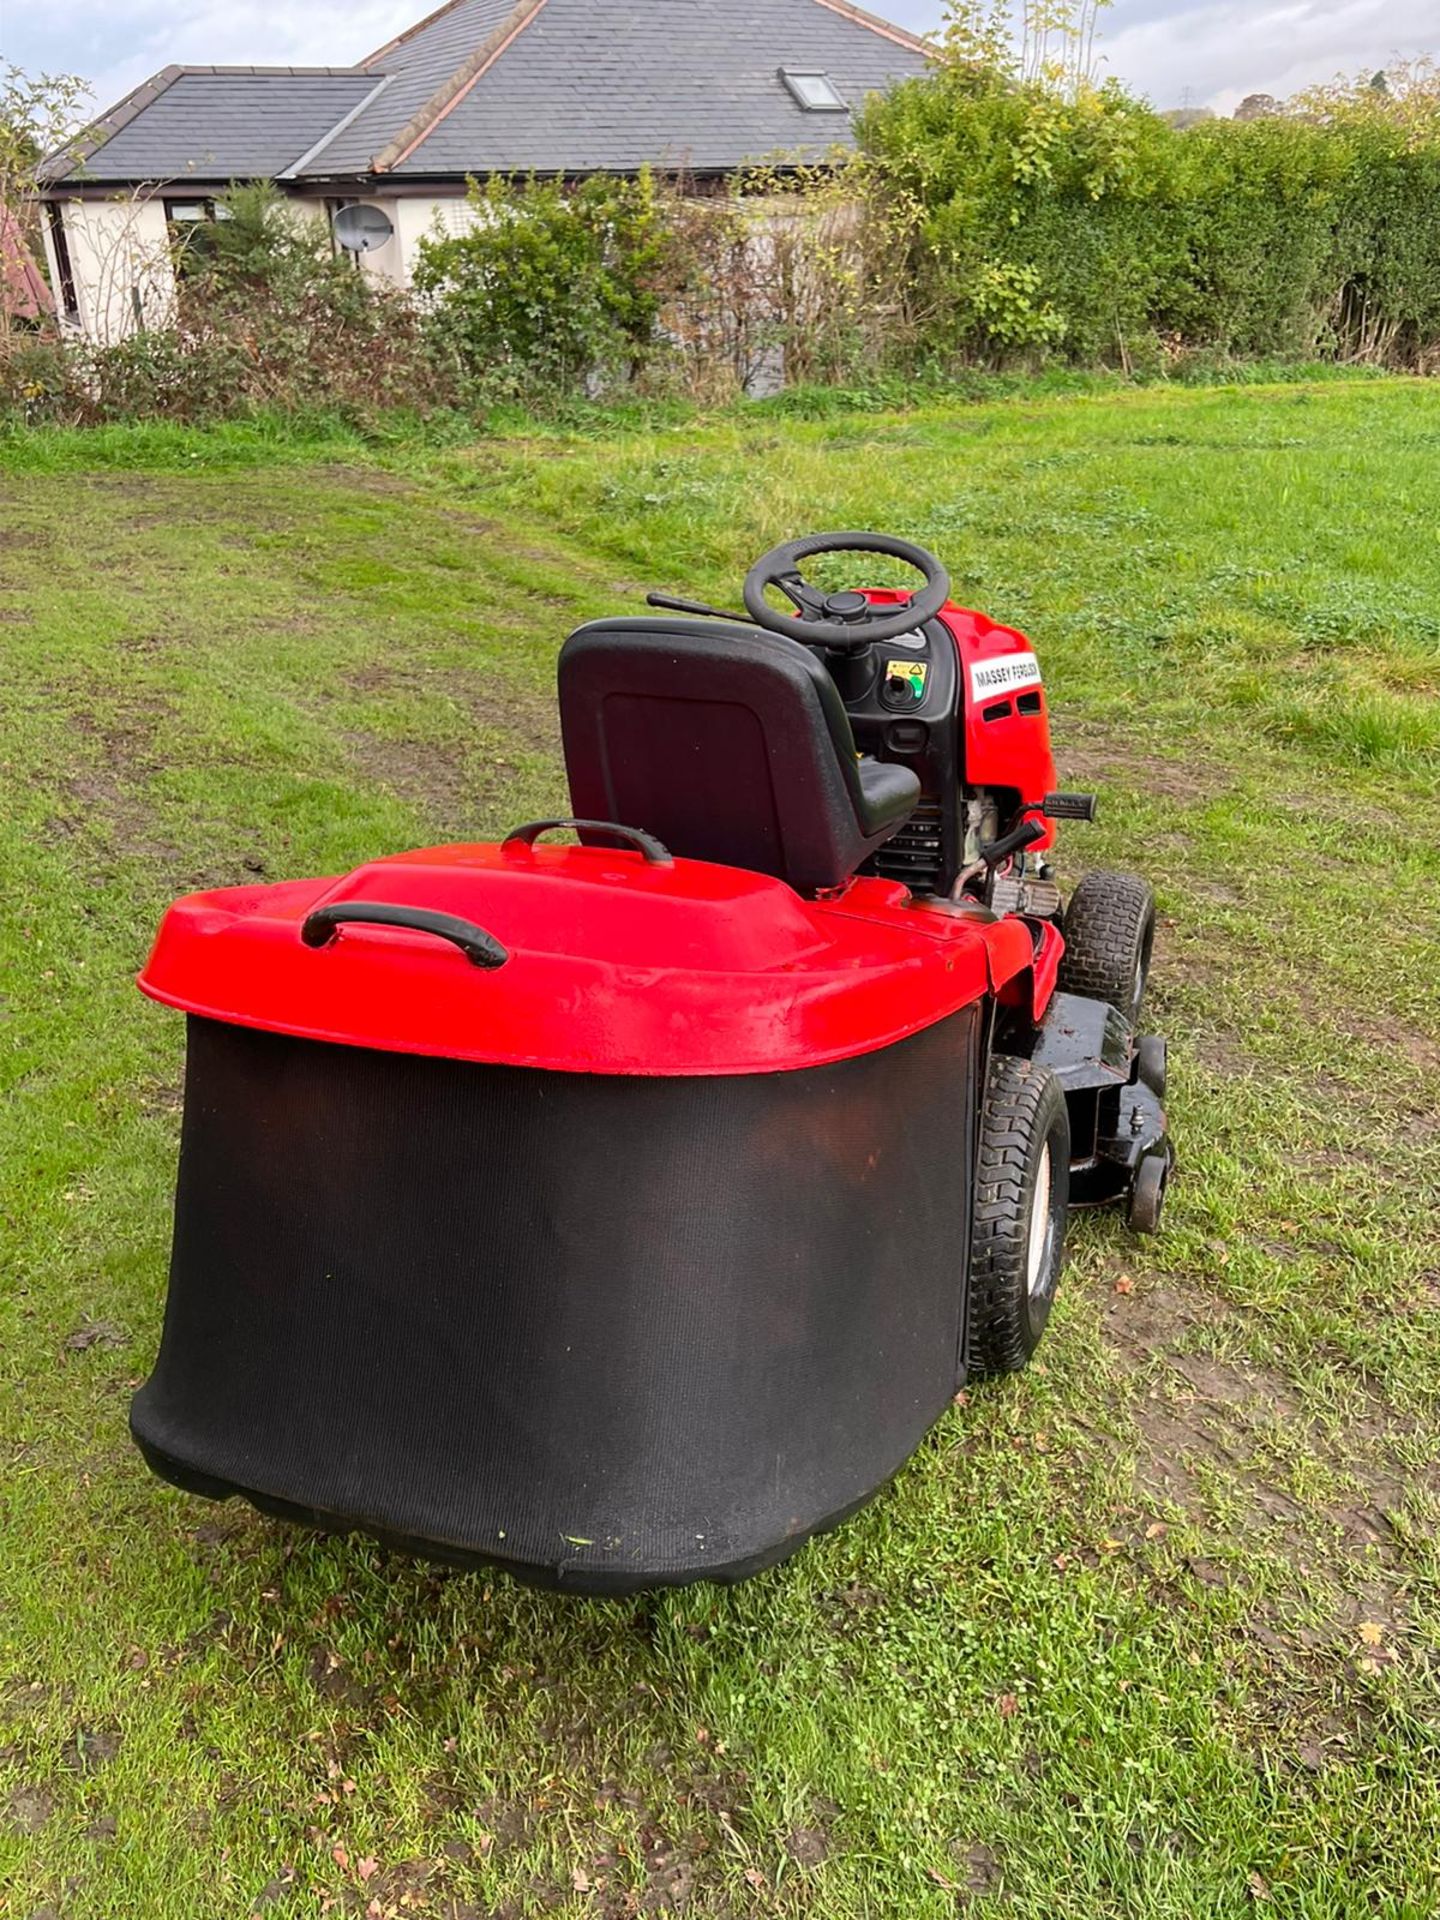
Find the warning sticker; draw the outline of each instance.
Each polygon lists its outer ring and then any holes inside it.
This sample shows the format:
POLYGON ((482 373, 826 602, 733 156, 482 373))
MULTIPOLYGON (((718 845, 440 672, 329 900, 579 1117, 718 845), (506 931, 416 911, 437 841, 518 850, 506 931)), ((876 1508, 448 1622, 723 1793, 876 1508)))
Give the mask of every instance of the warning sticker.
POLYGON ((898 693, 897 681, 907 684, 912 698, 917 705, 924 698, 929 665, 922 661, 899 659, 888 661, 886 665, 886 684, 888 690, 898 693))
POLYGON ((974 663, 970 667, 970 680, 972 699, 978 702, 1024 687, 1041 684, 1041 674, 1036 656, 1031 651, 1006 655, 974 663))

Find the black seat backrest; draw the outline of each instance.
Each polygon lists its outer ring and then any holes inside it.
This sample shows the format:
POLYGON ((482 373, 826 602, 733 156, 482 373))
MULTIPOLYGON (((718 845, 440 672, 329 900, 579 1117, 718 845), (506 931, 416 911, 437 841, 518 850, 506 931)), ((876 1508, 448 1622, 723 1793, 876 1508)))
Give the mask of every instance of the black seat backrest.
POLYGON ((618 619, 592 623, 572 635, 559 656, 559 700, 572 806, 577 817, 615 822, 651 831, 676 854, 773 874, 804 893, 840 885, 899 828, 919 797, 919 780, 905 768, 859 760, 840 692, 819 660, 798 643, 752 628, 709 621, 618 619))

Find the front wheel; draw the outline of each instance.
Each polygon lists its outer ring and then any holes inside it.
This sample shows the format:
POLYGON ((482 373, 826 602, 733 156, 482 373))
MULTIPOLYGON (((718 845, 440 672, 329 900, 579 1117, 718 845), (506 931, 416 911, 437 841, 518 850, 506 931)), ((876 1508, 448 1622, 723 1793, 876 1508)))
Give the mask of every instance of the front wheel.
POLYGON ((1154 896, 1149 884, 1137 876, 1099 871, 1083 878, 1074 892, 1063 920, 1064 947, 1057 983, 1062 990, 1112 1004, 1133 1028, 1138 1022, 1150 970, 1156 919, 1154 896))
POLYGON ((972 1221, 966 1356, 972 1374, 1018 1372, 1033 1355, 1048 1321, 1061 1273, 1068 1208, 1071 1142, 1068 1112, 1060 1083, 1049 1070, 1017 1057, 996 1054, 992 1060, 981 1117, 972 1221))

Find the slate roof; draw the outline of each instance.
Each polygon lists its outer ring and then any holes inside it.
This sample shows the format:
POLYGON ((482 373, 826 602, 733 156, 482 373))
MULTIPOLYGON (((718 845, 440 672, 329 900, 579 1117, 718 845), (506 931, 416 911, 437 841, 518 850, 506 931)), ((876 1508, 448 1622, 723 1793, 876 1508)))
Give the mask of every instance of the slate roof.
POLYGON ((852 110, 870 93, 925 70, 923 43, 844 0, 453 0, 353 69, 166 69, 93 128, 78 149, 47 162, 47 180, 116 183, 185 179, 214 184, 245 178, 354 179, 375 176, 459 180, 469 173, 633 171, 645 164, 715 173, 774 155, 816 158, 853 138, 849 113, 804 111, 785 84, 779 69, 825 72, 852 110))
POLYGON ((326 150, 319 162, 327 172, 369 172, 390 146, 399 146, 426 109, 453 89, 465 66, 507 38, 520 16, 533 10, 512 0, 455 0, 362 63, 368 70, 392 76, 384 97, 326 150))
POLYGON ((69 177, 100 185, 188 178, 208 183, 279 177, 380 86, 382 76, 360 69, 214 68, 171 67, 138 89, 92 127, 77 145, 47 159, 40 175, 49 184, 69 177))

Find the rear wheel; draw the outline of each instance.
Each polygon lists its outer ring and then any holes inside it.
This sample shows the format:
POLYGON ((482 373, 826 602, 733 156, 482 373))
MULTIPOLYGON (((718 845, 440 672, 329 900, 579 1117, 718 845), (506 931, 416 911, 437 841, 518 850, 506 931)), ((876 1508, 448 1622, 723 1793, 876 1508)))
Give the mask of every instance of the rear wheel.
POLYGON ((981 1118, 972 1227, 967 1335, 968 1366, 973 1374, 1015 1372, 1027 1363, 1041 1339, 1053 1305, 1062 1266, 1069 1193, 1070 1127, 1063 1091, 1053 1073, 1017 1056, 993 1056, 981 1118))
POLYGON ((1060 990, 1111 1003, 1133 1027, 1138 1020, 1148 979, 1155 933, 1155 902, 1150 884, 1135 875, 1102 872, 1086 876, 1078 885, 1065 912, 1063 927, 1065 950, 1060 963, 1058 979, 1060 990))

